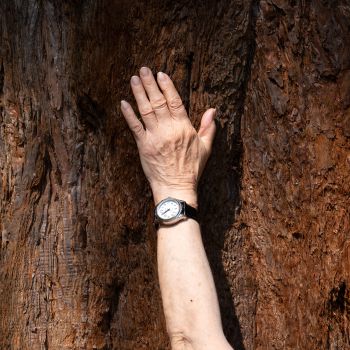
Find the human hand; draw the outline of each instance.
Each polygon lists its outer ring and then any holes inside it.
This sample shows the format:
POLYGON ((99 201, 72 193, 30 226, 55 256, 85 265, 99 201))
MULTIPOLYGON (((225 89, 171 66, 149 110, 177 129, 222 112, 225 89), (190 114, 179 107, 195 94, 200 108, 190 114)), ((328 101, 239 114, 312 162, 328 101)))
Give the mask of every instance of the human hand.
POLYGON ((193 206, 197 207, 197 184, 210 154, 215 133, 215 109, 209 109, 203 114, 199 131, 195 130, 189 119, 180 97, 171 79, 164 73, 158 72, 156 82, 150 69, 143 66, 140 71, 141 80, 138 76, 131 77, 131 85, 145 128, 134 112, 130 104, 125 101, 121 101, 121 110, 133 134, 137 144, 143 170, 151 186, 155 203, 159 202, 169 196, 184 200, 193 206))

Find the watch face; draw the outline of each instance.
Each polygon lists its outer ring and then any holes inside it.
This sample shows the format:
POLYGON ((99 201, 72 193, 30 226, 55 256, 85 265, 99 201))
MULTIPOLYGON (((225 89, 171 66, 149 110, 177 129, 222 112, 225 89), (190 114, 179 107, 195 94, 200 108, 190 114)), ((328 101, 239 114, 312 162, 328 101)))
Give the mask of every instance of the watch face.
POLYGON ((176 217, 179 213, 181 209, 180 204, 176 201, 169 199, 170 200, 165 200, 157 206, 157 216, 163 220, 168 220, 176 217))

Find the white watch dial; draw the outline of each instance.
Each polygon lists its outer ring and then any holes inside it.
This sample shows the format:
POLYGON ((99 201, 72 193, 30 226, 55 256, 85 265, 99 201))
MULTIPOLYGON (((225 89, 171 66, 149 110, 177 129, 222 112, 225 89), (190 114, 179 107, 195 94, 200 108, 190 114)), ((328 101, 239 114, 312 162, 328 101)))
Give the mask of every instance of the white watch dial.
POLYGON ((165 220, 170 219, 175 217, 179 214, 180 210, 180 206, 178 202, 171 200, 169 200, 162 203, 157 207, 157 214, 161 219, 165 220))

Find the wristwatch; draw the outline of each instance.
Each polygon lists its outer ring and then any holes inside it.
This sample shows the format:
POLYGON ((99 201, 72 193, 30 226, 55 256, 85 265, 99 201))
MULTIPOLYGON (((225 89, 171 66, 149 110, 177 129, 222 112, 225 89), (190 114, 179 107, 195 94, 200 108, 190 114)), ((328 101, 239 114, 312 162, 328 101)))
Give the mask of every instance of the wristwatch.
POLYGON ((191 218, 198 221, 198 217, 197 210, 182 200, 177 199, 170 197, 168 197, 157 204, 155 208, 155 224, 157 229, 160 224, 171 225, 187 218, 191 218))

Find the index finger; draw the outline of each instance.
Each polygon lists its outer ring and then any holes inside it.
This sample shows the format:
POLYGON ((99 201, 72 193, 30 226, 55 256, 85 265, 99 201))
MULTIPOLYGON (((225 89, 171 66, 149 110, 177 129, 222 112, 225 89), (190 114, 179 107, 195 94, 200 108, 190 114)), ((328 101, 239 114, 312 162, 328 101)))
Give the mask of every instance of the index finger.
POLYGON ((162 72, 158 72, 157 76, 157 80, 160 87, 167 102, 168 107, 171 115, 175 118, 181 119, 188 118, 187 112, 177 91, 172 81, 168 75, 162 72))

